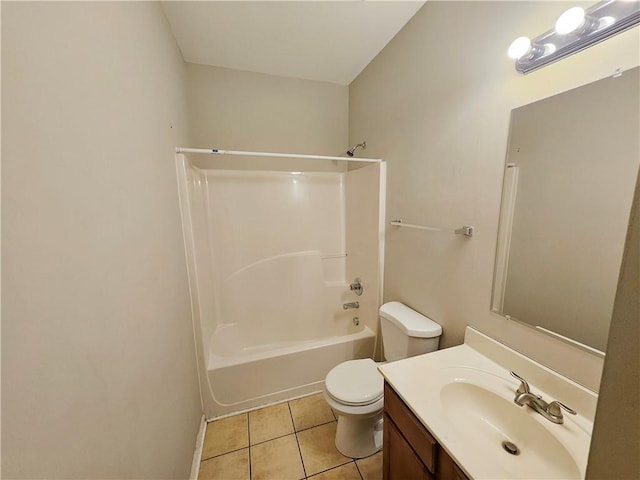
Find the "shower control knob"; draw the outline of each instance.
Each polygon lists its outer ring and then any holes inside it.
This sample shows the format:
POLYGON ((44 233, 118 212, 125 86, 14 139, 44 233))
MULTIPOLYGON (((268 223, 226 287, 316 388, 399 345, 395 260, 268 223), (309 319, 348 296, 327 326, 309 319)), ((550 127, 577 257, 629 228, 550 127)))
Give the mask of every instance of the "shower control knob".
POLYGON ((350 286, 350 290, 355 292, 357 296, 361 296, 363 292, 363 287, 362 282, 360 278, 356 277, 354 281, 350 286))

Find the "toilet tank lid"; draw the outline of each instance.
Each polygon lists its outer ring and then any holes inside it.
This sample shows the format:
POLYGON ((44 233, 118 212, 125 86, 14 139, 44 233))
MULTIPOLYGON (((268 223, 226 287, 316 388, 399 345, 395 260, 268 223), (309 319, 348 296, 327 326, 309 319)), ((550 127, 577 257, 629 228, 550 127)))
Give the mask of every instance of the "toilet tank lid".
POLYGON ((379 309, 380 316, 392 322, 410 337, 428 338, 437 337, 442 334, 442 327, 432 320, 416 311, 401 303, 396 301, 383 304, 379 309))

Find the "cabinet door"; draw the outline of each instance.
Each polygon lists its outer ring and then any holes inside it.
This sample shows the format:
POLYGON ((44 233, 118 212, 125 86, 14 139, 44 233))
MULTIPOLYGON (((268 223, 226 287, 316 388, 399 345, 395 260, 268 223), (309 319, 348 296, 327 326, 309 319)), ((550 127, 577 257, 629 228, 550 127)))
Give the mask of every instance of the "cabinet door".
POLYGON ((383 456, 383 480, 433 480, 433 477, 411 448, 390 418, 385 413, 384 424, 384 436, 383 443, 384 447, 383 456))
POLYGON ((469 480, 468 478, 453 460, 444 450, 444 449, 440 447, 438 457, 438 469, 437 476, 438 480, 469 480))
POLYGON ((406 405, 394 390, 389 385, 385 383, 384 396, 385 408, 385 412, 391 419, 406 441, 411 447, 420 460, 427 468, 432 475, 436 472, 437 442, 406 405))

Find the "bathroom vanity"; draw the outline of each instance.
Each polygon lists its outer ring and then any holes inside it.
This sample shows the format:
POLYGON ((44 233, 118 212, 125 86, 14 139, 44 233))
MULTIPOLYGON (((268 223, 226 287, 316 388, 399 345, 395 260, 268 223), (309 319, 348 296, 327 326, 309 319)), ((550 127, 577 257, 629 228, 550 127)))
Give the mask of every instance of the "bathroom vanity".
POLYGON ((435 479, 439 480, 544 478, 583 479, 585 475, 597 394, 552 371, 468 326, 463 345, 378 366, 385 379, 384 396, 384 421, 383 466, 384 480, 435 479), (558 400, 578 412, 553 421, 528 406, 513 403, 524 395, 546 404, 558 400), (526 387, 510 375, 511 370, 527 380, 526 395, 518 391, 526 387))
POLYGON ((423 479, 454 480, 467 480, 468 478, 411 411, 389 384, 385 381, 384 392, 384 431, 383 454, 383 480, 392 480, 423 479))

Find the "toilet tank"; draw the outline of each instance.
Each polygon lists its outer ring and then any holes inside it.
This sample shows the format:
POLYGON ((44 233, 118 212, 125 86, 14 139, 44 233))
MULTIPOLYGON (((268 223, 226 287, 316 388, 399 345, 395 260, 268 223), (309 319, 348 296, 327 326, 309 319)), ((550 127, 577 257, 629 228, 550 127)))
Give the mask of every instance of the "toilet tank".
POLYGON ((382 305, 379 311, 381 325, 384 356, 387 361, 393 361, 437 350, 442 331, 442 327, 434 321, 399 302, 390 302, 382 305))

